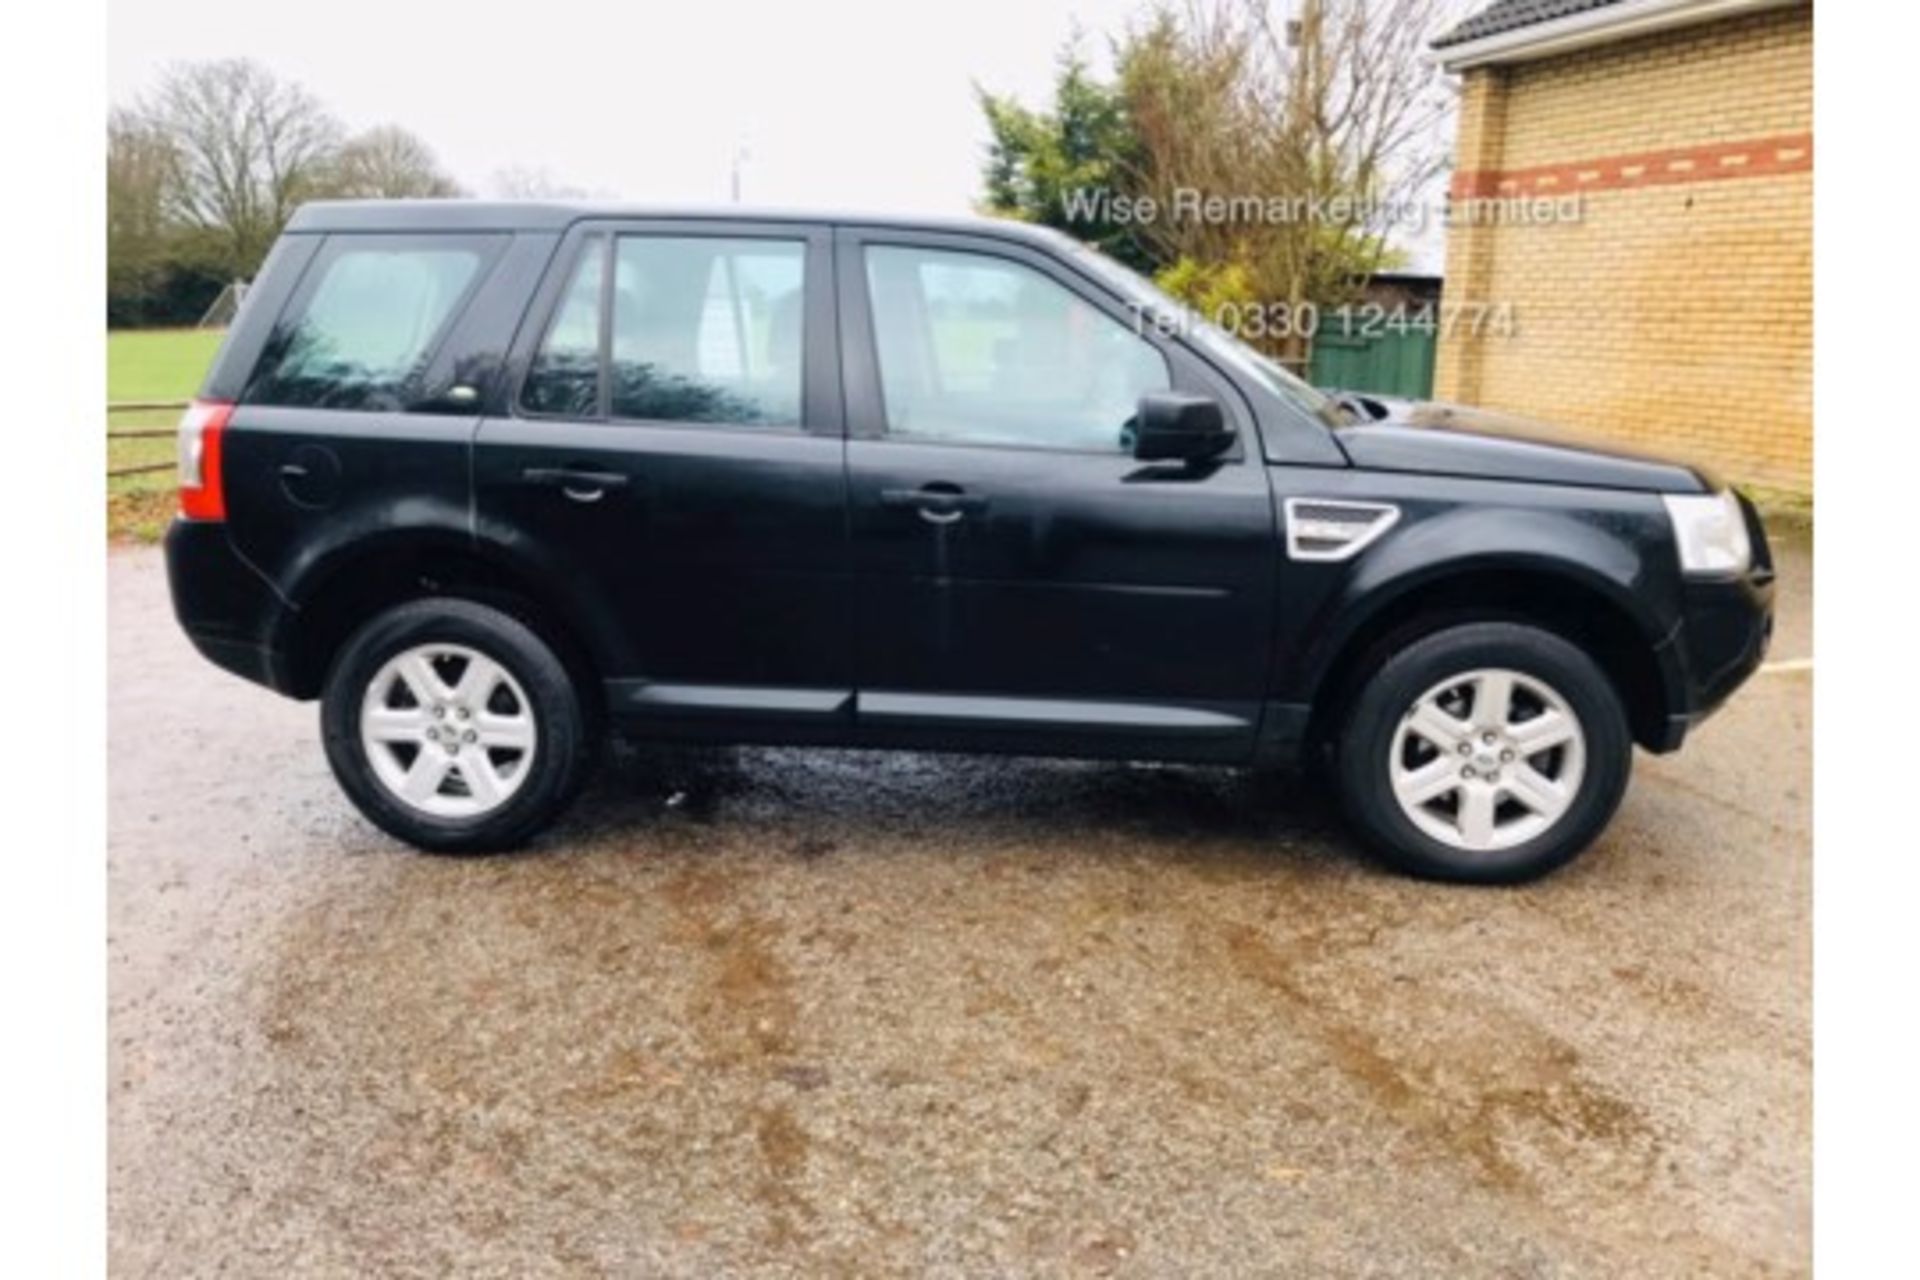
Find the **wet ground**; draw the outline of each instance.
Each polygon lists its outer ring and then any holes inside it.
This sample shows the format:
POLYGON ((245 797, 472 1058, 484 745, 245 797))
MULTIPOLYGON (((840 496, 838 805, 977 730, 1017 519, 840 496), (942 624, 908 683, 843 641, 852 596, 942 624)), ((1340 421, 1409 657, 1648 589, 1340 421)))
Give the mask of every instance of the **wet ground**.
MULTIPOLYGON (((110 1251, 114 1274, 1575 1275, 1792 1274, 1810 1265, 1810 672, 1762 674, 1676 758, 1641 757, 1622 812, 1601 844, 1547 883, 1503 892, 1397 880, 1362 861, 1323 802, 1292 783, 1206 770, 773 750, 620 753, 568 823, 530 854, 478 862, 418 857, 354 816, 325 771, 313 707, 282 701, 205 665, 173 628, 157 555, 128 549, 110 557, 110 1251)), ((1789 550, 1777 659, 1809 653, 1809 556, 1789 550)))

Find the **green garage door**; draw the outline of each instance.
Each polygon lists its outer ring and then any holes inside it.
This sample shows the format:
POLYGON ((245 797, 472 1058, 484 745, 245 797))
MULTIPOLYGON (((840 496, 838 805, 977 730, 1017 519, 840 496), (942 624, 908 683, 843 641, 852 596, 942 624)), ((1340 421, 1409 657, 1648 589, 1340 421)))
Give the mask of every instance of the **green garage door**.
POLYGON ((1377 393, 1417 399, 1429 398, 1432 392, 1435 350, 1435 333, 1417 326, 1397 327, 1356 318, 1345 324, 1337 315, 1322 323, 1314 337, 1310 365, 1310 380, 1315 386, 1377 393))

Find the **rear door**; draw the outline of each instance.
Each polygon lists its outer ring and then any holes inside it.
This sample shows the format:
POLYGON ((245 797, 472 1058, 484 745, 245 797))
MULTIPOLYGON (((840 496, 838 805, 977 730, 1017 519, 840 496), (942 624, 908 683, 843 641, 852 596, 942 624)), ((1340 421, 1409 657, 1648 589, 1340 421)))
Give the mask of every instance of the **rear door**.
POLYGON ((1197 357, 1142 323, 1121 301, 1040 249, 995 238, 881 229, 843 230, 839 258, 849 420, 848 459, 861 738, 886 743, 935 742, 1027 751, 1237 760, 1251 755, 1260 717, 1271 643, 1276 542, 1271 498, 1247 409, 1232 386, 1197 357), (1142 464, 1130 456, 1127 429, 1141 393, 1172 389, 1215 397, 1241 435, 1231 454, 1204 465, 1142 464))
POLYGON ((599 623, 596 646, 615 714, 661 731, 831 741, 850 724, 843 440, 832 316, 830 234, 802 224, 711 221, 611 221, 580 224, 568 234, 514 346, 511 402, 480 423, 474 459, 479 536, 485 544, 511 547, 591 604, 599 623))

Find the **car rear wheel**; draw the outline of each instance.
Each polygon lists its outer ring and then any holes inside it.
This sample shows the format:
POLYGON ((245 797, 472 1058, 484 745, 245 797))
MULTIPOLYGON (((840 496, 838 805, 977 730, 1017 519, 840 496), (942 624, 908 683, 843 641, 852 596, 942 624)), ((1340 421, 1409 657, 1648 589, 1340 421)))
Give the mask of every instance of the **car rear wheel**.
POLYGON ((1352 820, 1391 864, 1421 876, 1481 883, 1515 882, 1541 876, 1575 857, 1604 830, 1623 794, 1630 768, 1631 738, 1620 700, 1607 676, 1590 656, 1560 636, 1531 626, 1489 621, 1453 627, 1425 637, 1385 662, 1355 697, 1337 748, 1337 771, 1343 802, 1352 820))
POLYGON ((576 792, 591 763, 594 746, 579 690, 554 650, 524 623, 494 608, 459 599, 426 599, 397 606, 373 618, 350 638, 332 666, 322 697, 322 726, 328 759, 339 782, 362 813, 383 830, 419 848, 439 852, 487 852, 517 847, 546 826, 576 792))

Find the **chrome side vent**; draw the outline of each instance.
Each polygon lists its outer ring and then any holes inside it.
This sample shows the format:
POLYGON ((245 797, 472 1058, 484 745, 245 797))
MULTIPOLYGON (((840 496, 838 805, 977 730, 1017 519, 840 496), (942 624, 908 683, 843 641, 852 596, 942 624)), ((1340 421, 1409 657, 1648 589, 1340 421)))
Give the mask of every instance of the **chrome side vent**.
POLYGON ((1295 561, 1342 561, 1357 555, 1390 529, 1401 516, 1400 508, 1390 504, 1320 499, 1287 499, 1284 504, 1288 556, 1295 561))

